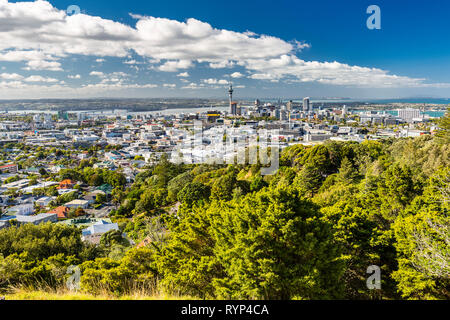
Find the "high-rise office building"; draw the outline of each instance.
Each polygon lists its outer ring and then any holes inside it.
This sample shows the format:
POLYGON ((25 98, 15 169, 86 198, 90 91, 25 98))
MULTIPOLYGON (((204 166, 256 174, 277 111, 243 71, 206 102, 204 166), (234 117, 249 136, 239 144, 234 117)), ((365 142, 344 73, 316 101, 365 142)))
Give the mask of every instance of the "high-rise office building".
POLYGON ((237 102, 233 102, 233 100, 230 104, 230 113, 233 115, 238 115, 239 111, 238 105, 237 102))
POLYGON ((348 111, 348 109, 346 105, 344 105, 342 111, 342 116, 345 117, 347 115, 348 111))
POLYGON ((286 106, 288 111, 291 112, 293 109, 293 102, 291 99, 287 104, 286 106))
POLYGON ((311 111, 310 108, 310 98, 308 97, 306 98, 304 98, 303 103, 303 111, 307 112, 310 111, 311 111))

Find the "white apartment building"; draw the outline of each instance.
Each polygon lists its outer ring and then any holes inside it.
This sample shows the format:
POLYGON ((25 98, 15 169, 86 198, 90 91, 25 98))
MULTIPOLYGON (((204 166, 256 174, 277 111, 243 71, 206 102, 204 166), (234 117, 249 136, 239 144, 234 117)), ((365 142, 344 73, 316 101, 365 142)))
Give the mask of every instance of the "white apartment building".
POLYGON ((409 123, 413 122, 415 120, 413 119, 418 119, 422 118, 421 112, 419 109, 415 109, 410 108, 406 109, 399 109, 398 112, 399 117, 405 121, 409 123))

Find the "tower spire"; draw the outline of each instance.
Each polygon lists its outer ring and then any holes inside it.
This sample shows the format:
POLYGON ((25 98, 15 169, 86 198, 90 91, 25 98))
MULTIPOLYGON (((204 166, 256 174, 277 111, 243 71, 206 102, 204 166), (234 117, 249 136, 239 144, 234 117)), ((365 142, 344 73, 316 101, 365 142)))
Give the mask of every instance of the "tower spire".
POLYGON ((232 86, 232 82, 230 80, 230 84, 228 92, 229 94, 229 101, 230 113, 233 114, 234 114, 233 109, 233 93, 234 91, 232 86))

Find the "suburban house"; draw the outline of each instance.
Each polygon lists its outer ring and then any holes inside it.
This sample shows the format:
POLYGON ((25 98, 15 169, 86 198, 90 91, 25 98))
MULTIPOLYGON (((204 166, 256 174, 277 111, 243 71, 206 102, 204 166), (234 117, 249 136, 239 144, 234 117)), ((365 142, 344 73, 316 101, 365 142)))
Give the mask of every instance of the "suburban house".
POLYGON ((33 204, 34 206, 34 203, 37 199, 34 197, 28 194, 25 194, 16 198, 15 199, 15 203, 18 205, 29 204, 33 204))
POLYGON ((19 224, 26 224, 30 223, 36 225, 43 223, 50 222, 56 222, 57 220, 57 215, 55 214, 42 213, 35 216, 17 216, 16 219, 17 220, 19 224))
POLYGON ((103 185, 99 187, 95 190, 100 191, 101 191, 105 193, 106 194, 111 195, 113 188, 111 185, 107 184, 103 184, 103 185))
POLYGON ((27 168, 25 171, 26 173, 31 174, 39 174, 39 172, 42 167, 29 167, 31 168, 27 168))
POLYGON ((20 216, 28 216, 33 214, 34 212, 34 206, 32 203, 29 203, 25 204, 14 206, 8 209, 7 212, 8 214, 20 216))
POLYGON ((82 235, 84 236, 102 234, 106 233, 112 230, 119 230, 118 224, 116 223, 110 223, 103 220, 101 220, 87 228, 82 230, 82 235))
POLYGON ((83 198, 83 200, 88 201, 89 205, 91 205, 95 204, 96 200, 96 194, 93 194, 92 193, 85 195, 83 198))
POLYGON ((35 202, 35 203, 41 207, 47 207, 50 203, 51 202, 55 200, 57 198, 55 197, 43 197, 39 199, 35 202))
POLYGON ((100 194, 106 196, 106 193, 100 190, 96 190, 90 193, 89 193, 82 198, 87 201, 88 201, 90 205, 95 204, 97 196, 98 195, 100 194))
POLYGON ((59 185, 59 183, 50 181, 49 182, 45 182, 39 183, 35 185, 26 187, 20 190, 25 194, 30 194, 34 191, 33 190, 40 188, 47 188, 55 185, 59 185))
POLYGON ((0 198, 0 207, 5 207, 9 205, 10 197, 9 195, 1 195, 0 198))
POLYGON ((102 235, 112 230, 119 230, 118 224, 116 223, 109 223, 105 221, 101 220, 87 228, 82 230, 82 240, 85 241, 95 244, 99 244, 102 235))
POLYGON ((14 174, 18 172, 18 168, 17 164, 8 164, 10 165, 6 165, 0 166, 0 173, 12 173, 14 174))
POLYGON ((60 206, 48 212, 50 214, 57 214, 57 218, 60 219, 66 219, 69 217, 67 216, 70 211, 70 210, 68 207, 64 206, 60 206))
POLYGON ((78 209, 78 208, 87 209, 89 206, 89 202, 85 200, 77 199, 65 204, 65 206, 69 208, 73 208, 78 209))
POLYGON ((21 180, 13 182, 12 182, 8 184, 3 185, 2 187, 8 189, 16 189, 20 190, 25 187, 29 186, 29 179, 21 179, 21 180))
POLYGON ((99 168, 104 169, 108 169, 113 171, 117 169, 117 167, 110 161, 103 161, 105 162, 101 162, 94 164, 93 168, 95 169, 99 168))
POLYGON ((78 190, 74 189, 59 189, 58 192, 59 195, 61 195, 74 192, 78 192, 78 190))
POLYGON ((29 223, 37 225, 42 223, 51 222, 56 222, 57 220, 57 216, 58 215, 54 214, 43 213, 38 215, 32 216, 24 216, 18 215, 16 216, 12 215, 8 216, 4 216, 0 218, 0 224, 4 224, 7 228, 9 221, 16 220, 19 225, 22 224, 29 224, 29 223))
POLYGON ((60 165, 56 165, 49 168, 49 169, 51 173, 59 173, 62 169, 66 168, 64 166, 60 165))
POLYGON ((68 179, 67 179, 60 182, 59 185, 58 189, 73 189, 76 184, 76 182, 72 180, 68 179))

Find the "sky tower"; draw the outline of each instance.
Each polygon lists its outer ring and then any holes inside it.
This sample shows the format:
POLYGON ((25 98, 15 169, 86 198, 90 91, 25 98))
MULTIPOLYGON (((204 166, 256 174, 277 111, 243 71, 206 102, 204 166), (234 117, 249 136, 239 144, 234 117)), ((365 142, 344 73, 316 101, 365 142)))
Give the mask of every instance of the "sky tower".
POLYGON ((234 90, 233 89, 232 84, 230 81, 230 86, 228 91, 229 95, 229 101, 230 113, 233 115, 237 115, 238 110, 237 109, 237 103, 233 101, 233 94, 234 90))

